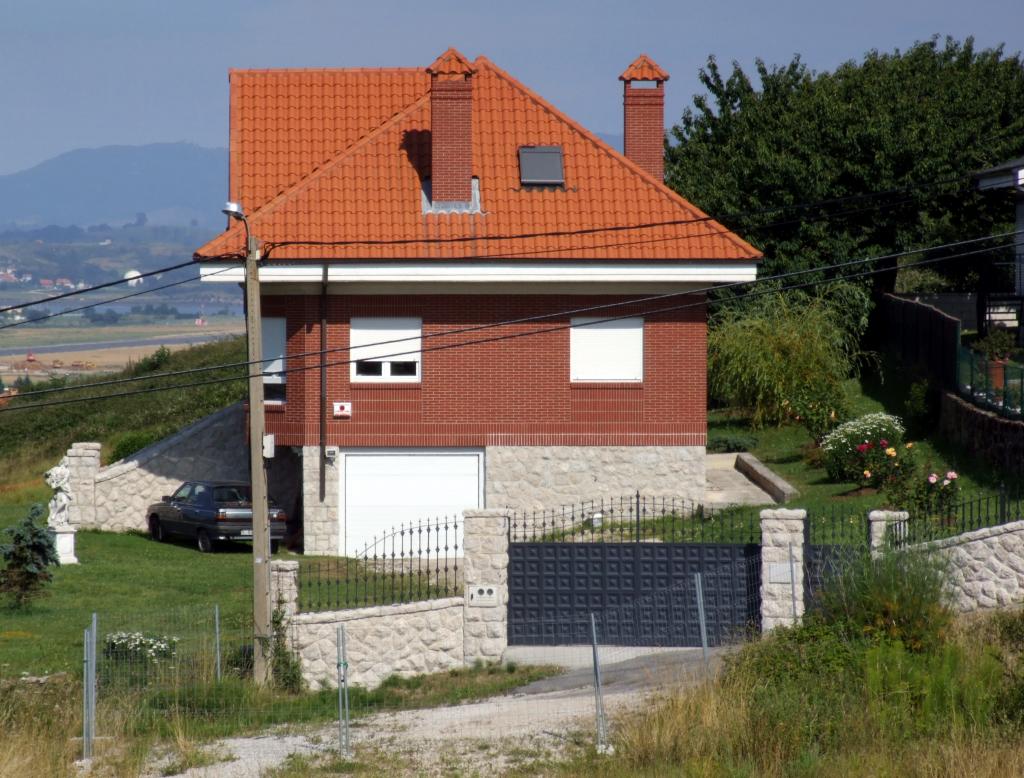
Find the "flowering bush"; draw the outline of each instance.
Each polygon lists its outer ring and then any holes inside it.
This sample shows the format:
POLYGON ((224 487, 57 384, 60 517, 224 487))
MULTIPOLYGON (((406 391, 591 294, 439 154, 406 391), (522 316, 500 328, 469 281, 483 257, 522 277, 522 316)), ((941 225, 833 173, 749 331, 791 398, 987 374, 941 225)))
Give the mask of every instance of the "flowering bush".
POLYGON ((147 636, 140 632, 117 632, 106 634, 103 652, 105 657, 123 662, 144 663, 158 663, 162 659, 172 659, 176 656, 179 638, 170 636, 147 636))
POLYGON ((888 492, 892 507, 908 511, 912 518, 932 518, 943 522, 954 519, 956 508, 961 499, 958 473, 952 469, 944 473, 926 470, 920 472, 903 484, 895 484, 888 492))
POLYGON ((880 412, 866 415, 841 424, 822 439, 821 446, 826 473, 834 481, 852 481, 880 485, 895 470, 906 472, 907 466, 903 461, 913 450, 903 447, 904 426, 898 417, 880 412))

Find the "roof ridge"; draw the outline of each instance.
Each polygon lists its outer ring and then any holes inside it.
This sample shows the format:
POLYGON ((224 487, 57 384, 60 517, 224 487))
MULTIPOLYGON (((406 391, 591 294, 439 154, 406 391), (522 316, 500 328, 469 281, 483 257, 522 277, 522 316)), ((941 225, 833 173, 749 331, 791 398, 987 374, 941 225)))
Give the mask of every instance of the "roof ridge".
MULTIPOLYGON (((384 133, 428 103, 430 95, 429 91, 400 111, 397 112, 375 128, 336 153, 322 164, 316 167, 291 185, 284 189, 248 216, 250 223, 271 212, 298 192, 314 183, 343 162, 360 148, 372 142, 384 133)), ((205 244, 194 253, 194 258, 204 256, 202 252, 208 246, 216 242, 225 241, 234 233, 244 232, 245 226, 236 221, 232 227, 205 244)))
POLYGON ((313 73, 406 73, 421 74, 425 72, 422 67, 401 67, 383 67, 319 68, 302 67, 288 68, 228 68, 229 77, 234 74, 290 74, 313 73))
POLYGON ((514 87, 519 89, 542 108, 587 138, 612 159, 655 186, 660 193, 672 203, 693 214, 699 219, 710 221, 723 229, 722 236, 734 242, 737 246, 751 251, 755 256, 761 256, 761 252, 709 215, 637 164, 602 140, 592 132, 571 118, 481 53, 473 63, 487 68, 514 87))

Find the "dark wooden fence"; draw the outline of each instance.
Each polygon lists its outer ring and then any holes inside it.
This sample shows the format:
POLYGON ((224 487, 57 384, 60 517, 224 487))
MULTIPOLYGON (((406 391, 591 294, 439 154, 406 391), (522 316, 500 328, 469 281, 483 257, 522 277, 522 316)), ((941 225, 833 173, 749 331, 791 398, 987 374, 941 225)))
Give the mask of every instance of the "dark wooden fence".
POLYGON ((945 390, 958 391, 958 357, 960 349, 961 321, 928 304, 888 294, 883 297, 882 306, 888 348, 898 356, 903 364, 924 371, 945 390))

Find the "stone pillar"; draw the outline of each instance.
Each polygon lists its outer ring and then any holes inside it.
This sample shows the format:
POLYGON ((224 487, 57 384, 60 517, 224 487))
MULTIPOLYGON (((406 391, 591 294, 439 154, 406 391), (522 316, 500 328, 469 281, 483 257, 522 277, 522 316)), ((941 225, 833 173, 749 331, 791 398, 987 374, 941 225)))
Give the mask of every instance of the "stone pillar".
POLYGON ((468 665, 478 661, 500 661, 507 646, 508 560, 508 518, 504 510, 464 510, 464 573, 465 589, 463 634, 464 646, 464 660, 468 665))
POLYGON ((272 608, 282 608, 287 616, 286 620, 290 621, 299 611, 298 585, 299 563, 295 561, 273 560, 270 565, 270 584, 272 608))
POLYGON ((96 513, 95 482, 100 466, 101 444, 97 442, 77 442, 72 444, 66 455, 70 476, 70 492, 72 499, 68 511, 70 527, 78 528, 96 528, 97 517, 96 513))
POLYGON ((804 612, 804 526, 806 519, 806 510, 773 509, 761 511, 761 609, 762 631, 767 632, 776 627, 795 625, 804 612))
POLYGON ((315 555, 339 555, 339 457, 329 458, 321 464, 321 450, 319 446, 304 446, 301 450, 301 466, 302 488, 304 553, 315 555))
POLYGON ((870 511, 868 515, 870 538, 870 548, 873 556, 877 555, 889 545, 889 525, 894 525, 893 529, 898 534, 902 532, 904 536, 906 532, 906 522, 909 517, 909 513, 904 511, 870 511))

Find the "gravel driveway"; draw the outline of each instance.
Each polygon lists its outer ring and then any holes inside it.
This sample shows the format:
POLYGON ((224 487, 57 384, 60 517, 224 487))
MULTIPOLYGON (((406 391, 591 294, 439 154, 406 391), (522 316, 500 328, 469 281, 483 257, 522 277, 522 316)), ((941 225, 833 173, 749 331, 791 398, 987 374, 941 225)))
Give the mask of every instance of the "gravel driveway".
MULTIPOLYGON (((576 667, 563 674, 529 684, 508 695, 477 702, 439 708, 379 713, 357 719, 350 732, 356 760, 365 765, 378 765, 381 775, 444 776, 457 771, 464 775, 496 775, 513 766, 538 759, 555 759, 569 746, 593 743, 595 724, 595 702, 592 667, 567 655, 563 664, 576 667)), ((610 718, 641 704, 650 694, 693 683, 706 675, 700 649, 647 650, 630 655, 629 649, 609 649, 601 663, 605 710, 610 718)), ((209 750, 234 759, 180 774, 192 778, 255 778, 282 764, 292 754, 315 756, 336 751, 338 742, 337 725, 303 734, 266 733, 254 737, 228 738, 211 745, 209 750)), ((552 648, 535 649, 537 661, 552 662, 552 648)), ((516 662, 530 662, 529 651, 516 650, 516 662)), ((712 672, 720 660, 720 651, 712 650, 712 672)), ((154 762, 152 775, 160 775, 161 762, 154 762)))

